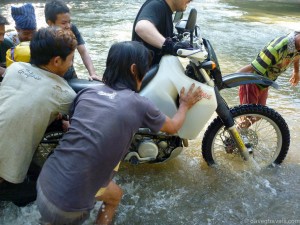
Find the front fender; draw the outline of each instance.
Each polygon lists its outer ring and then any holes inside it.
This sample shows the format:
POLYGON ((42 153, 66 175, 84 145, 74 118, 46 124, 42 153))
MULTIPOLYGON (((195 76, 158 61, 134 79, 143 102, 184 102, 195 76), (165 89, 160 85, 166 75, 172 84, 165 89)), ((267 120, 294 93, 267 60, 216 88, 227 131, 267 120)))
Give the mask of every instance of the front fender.
POLYGON ((229 74, 222 77, 223 83, 222 87, 220 90, 228 88, 230 88, 238 86, 245 84, 260 84, 268 86, 271 86, 276 89, 279 89, 279 87, 277 83, 273 81, 266 77, 259 75, 251 73, 232 73, 234 74, 229 74))

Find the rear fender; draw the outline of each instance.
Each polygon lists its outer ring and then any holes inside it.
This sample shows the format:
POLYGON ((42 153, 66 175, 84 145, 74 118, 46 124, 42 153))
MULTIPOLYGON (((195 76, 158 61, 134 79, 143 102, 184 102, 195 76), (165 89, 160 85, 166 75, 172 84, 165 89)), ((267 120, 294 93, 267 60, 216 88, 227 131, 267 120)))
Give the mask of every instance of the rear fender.
POLYGON ((276 89, 279 89, 279 87, 277 83, 271 80, 266 77, 259 75, 251 73, 234 73, 232 74, 226 75, 222 77, 223 83, 221 90, 223 89, 236 87, 245 84, 259 84, 269 86, 271 86, 276 89))

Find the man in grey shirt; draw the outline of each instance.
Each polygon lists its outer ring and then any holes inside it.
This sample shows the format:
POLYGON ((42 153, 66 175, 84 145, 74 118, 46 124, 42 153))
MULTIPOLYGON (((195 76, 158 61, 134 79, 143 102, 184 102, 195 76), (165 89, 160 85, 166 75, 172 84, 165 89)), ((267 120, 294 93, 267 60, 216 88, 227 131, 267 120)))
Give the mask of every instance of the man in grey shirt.
POLYGON ((75 49, 77 45, 75 37, 70 31, 57 30, 53 28, 43 29, 39 30, 33 38, 30 44, 31 58, 31 63, 15 62, 5 71, 4 78, 0 87, 0 134, 1 138, 0 147, 0 180, 3 179, 9 183, 18 184, 23 182, 25 178, 34 153, 46 130, 48 125, 55 120, 59 113, 67 114, 70 106, 76 94, 73 90, 63 78, 65 71, 69 68, 72 63, 75 49))

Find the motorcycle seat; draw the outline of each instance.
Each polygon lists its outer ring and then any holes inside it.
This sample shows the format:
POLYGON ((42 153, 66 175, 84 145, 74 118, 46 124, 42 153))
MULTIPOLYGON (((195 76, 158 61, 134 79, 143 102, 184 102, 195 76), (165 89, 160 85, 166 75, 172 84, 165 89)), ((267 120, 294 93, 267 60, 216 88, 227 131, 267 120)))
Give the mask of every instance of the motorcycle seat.
POLYGON ((80 90, 81 90, 85 88, 94 86, 99 85, 103 85, 103 83, 99 81, 95 80, 90 81, 85 79, 82 79, 75 78, 68 80, 68 83, 77 94, 80 90))
POLYGON ((156 64, 152 66, 149 70, 144 77, 142 81, 141 89, 139 90, 142 90, 154 77, 156 75, 159 68, 159 64, 156 64))

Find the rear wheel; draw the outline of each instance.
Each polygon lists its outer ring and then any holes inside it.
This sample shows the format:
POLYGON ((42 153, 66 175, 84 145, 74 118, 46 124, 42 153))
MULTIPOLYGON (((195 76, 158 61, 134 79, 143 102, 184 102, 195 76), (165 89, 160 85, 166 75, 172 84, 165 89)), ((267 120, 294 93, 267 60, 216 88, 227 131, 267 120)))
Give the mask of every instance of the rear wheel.
MULTIPOLYGON (((260 168, 269 166, 269 165, 282 163, 288 151, 290 143, 290 135, 288 126, 280 114, 267 106, 257 105, 241 105, 230 109, 236 125, 246 145, 252 151, 249 151, 254 161, 260 168)), ((240 155, 239 151, 226 128, 218 116, 209 126, 204 135, 202 146, 202 153, 204 158, 208 165, 213 165, 215 164, 235 167, 239 164, 245 163, 240 155)))

